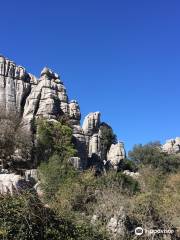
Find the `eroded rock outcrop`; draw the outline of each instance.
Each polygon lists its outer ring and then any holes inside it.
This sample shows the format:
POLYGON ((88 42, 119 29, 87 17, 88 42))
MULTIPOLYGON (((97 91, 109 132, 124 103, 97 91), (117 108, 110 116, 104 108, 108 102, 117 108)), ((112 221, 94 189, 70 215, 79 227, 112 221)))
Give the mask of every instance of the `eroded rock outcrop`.
POLYGON ((8 111, 14 111, 23 112, 25 101, 31 90, 31 86, 35 81, 36 83, 36 78, 32 75, 27 73, 25 69, 21 66, 18 66, 13 62, 7 59, 2 56, 0 56, 0 103, 1 107, 2 107, 8 111))
POLYGON ((116 143, 118 144, 112 144, 108 153, 107 154, 107 159, 111 164, 114 168, 117 168, 120 162, 124 159, 125 159, 126 155, 126 153, 124 148, 124 144, 121 142, 116 143))
POLYGON ((23 117, 24 121, 28 123, 29 124, 31 120, 35 117, 44 117, 48 119, 54 119, 58 116, 63 114, 64 113, 68 114, 69 109, 68 106, 68 97, 66 93, 66 90, 62 82, 57 74, 52 72, 49 68, 44 68, 41 73, 40 79, 38 81, 32 88, 32 89, 29 95, 26 100, 23 117))
POLYGON ((102 126, 106 127, 106 129, 110 129, 112 130, 110 126, 105 123, 101 123, 101 117, 100 112, 93 112, 95 113, 91 113, 86 116, 82 127, 85 135, 87 148, 88 150, 88 156, 90 159, 93 158, 99 159, 101 163, 106 163, 108 162, 113 168, 117 169, 119 164, 126 156, 126 155, 123 142, 113 143, 111 145, 109 151, 107 150, 109 149, 105 149, 105 154, 104 151, 104 138, 102 130, 102 126))
POLYGON ((108 154, 106 149, 102 151, 102 134, 101 127, 100 112, 94 112, 87 115, 84 120, 82 128, 80 124, 81 114, 79 105, 76 100, 69 101, 65 86, 57 73, 46 67, 42 71, 39 79, 26 71, 24 67, 18 66, 13 62, 0 55, 0 106, 4 108, 7 111, 13 111, 20 112, 22 116, 22 122, 30 131, 32 120, 42 117, 51 120, 57 120, 62 115, 66 114, 70 120, 73 130, 73 141, 78 152, 78 156, 71 159, 71 161, 77 169, 82 169, 86 168, 88 158, 95 156, 102 162, 107 159, 113 166, 120 162, 125 155, 124 147, 122 144, 112 145, 108 154))
POLYGON ((10 193, 12 195, 15 191, 16 193, 18 192, 20 187, 20 183, 22 179, 23 178, 19 175, 13 174, 13 173, 11 174, 0 174, 0 194, 5 194, 10 193))
POLYGON ((175 139, 171 139, 167 140, 165 144, 163 145, 162 146, 162 151, 167 153, 170 154, 175 154, 180 153, 180 137, 176 137, 175 139))

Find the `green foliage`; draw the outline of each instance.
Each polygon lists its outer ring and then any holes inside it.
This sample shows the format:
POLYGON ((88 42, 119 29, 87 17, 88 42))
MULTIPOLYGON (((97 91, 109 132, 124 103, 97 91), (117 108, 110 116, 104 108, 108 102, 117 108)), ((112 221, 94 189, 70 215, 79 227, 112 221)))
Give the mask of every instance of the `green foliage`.
POLYGON ((137 163, 137 164, 150 165, 155 168, 157 168, 165 173, 173 172, 177 172, 180 166, 180 156, 171 154, 172 155, 163 152, 161 151, 160 144, 157 142, 153 143, 150 143, 145 145, 139 144, 141 145, 135 145, 132 151, 129 152, 129 156, 131 160, 137 163))
POLYGON ((20 162, 20 159, 24 160, 20 163, 30 160, 30 154, 32 145, 31 140, 31 136, 28 131, 27 133, 21 125, 21 120, 19 115, 13 112, 11 113, 6 113, 6 111, 0 108, 0 159, 4 168, 10 168, 12 169, 16 167, 15 165, 20 162), (19 151, 19 155, 18 160, 16 157, 14 153, 17 148, 19 151))
POLYGON ((32 194, 28 193, 24 193, 20 195, 16 195, 12 197, 8 195, 3 197, 2 195, 0 198, 0 233, 1 239, 8 240, 15 239, 13 240, 39 239, 42 235, 43 230, 44 232, 43 226, 43 222, 46 218, 43 219, 43 207, 36 196, 32 194))
POLYGON ((55 195, 61 185, 63 185, 64 181, 77 175, 77 171, 73 168, 69 161, 69 158, 76 155, 76 151, 72 143, 72 129, 68 126, 61 122, 58 122, 42 120, 38 122, 38 148, 39 157, 46 161, 42 161, 38 169, 40 174, 41 181, 43 190, 44 190, 46 199, 51 200, 55 195))
POLYGON ((136 172, 138 169, 138 167, 136 163, 135 162, 135 161, 130 160, 126 158, 125 160, 124 158, 124 160, 120 162, 119 168, 121 171, 126 170, 133 171, 131 172, 136 172))
POLYGON ((49 158, 48 162, 42 162, 38 168, 41 181, 42 184, 41 185, 45 193, 46 199, 51 200, 60 187, 63 185, 66 180, 70 178, 70 179, 75 177, 78 173, 77 172, 69 162, 65 159, 58 155, 53 155, 53 156, 49 158))
POLYGON ((0 198, 0 239, 7 240, 38 240, 42 239, 47 240, 82 240, 86 239, 91 240, 99 239, 101 240, 106 239, 103 235, 99 234, 96 229, 84 223, 75 224, 72 221, 61 218, 55 214, 51 209, 45 208, 39 200, 36 195, 28 192, 22 194, 16 195, 12 197, 8 195, 0 198))
POLYGON ((117 141, 116 135, 114 134, 112 129, 109 125, 105 123, 101 123, 100 127, 101 135, 101 145, 102 159, 105 160, 106 160, 107 152, 110 148, 111 144, 116 143, 117 141))
POLYGON ((37 142, 37 150, 38 158, 42 158, 42 160, 48 160, 51 155, 56 154, 60 156, 65 159, 75 155, 77 153, 76 152, 72 143, 72 129, 68 126, 60 122, 56 121, 39 120, 37 123, 37 137, 38 135, 37 142))
POLYGON ((130 176, 124 174, 120 172, 116 172, 112 171, 110 172, 108 172, 107 175, 102 176, 98 178, 97 182, 97 186, 105 188, 112 188, 116 189, 122 193, 130 195, 132 195, 140 191, 140 187, 138 181, 134 179, 130 176))

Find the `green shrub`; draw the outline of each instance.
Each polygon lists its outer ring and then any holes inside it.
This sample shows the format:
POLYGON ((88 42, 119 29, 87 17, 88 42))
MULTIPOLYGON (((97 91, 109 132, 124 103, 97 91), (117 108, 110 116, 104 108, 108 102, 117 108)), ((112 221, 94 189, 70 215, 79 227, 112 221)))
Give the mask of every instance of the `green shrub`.
POLYGON ((160 145, 158 142, 154 142, 156 143, 151 143, 143 145, 142 144, 138 145, 135 145, 132 151, 129 152, 129 159, 140 165, 150 165, 155 168, 157 168, 164 173, 177 172, 180 167, 180 156, 178 155, 169 154, 162 152, 160 145))
POLYGON ((112 129, 109 125, 105 123, 101 123, 100 127, 101 137, 101 158, 104 160, 106 160, 107 153, 110 148, 111 144, 112 144, 117 142, 117 138, 115 134, 114 134, 112 129))
POLYGON ((102 176, 98 178, 97 182, 97 186, 99 187, 112 188, 118 189, 116 190, 119 191, 125 194, 131 195, 135 194, 135 193, 140 191, 140 187, 138 181, 134 179, 130 176, 128 176, 120 172, 111 171, 107 173, 107 175, 102 176))
POLYGON ((126 160, 125 158, 122 162, 121 160, 119 167, 120 171, 127 170, 134 172, 136 172, 138 169, 138 167, 136 163, 135 162, 135 161, 130 160, 126 158, 126 160))
POLYGON ((57 154, 57 155, 61 156, 62 159, 67 159, 72 156, 75 156, 77 152, 74 147, 72 143, 72 130, 69 126, 57 121, 57 122, 50 121, 44 120, 39 120, 37 123, 37 143, 36 152, 38 159, 45 160, 47 161, 53 154, 57 154))

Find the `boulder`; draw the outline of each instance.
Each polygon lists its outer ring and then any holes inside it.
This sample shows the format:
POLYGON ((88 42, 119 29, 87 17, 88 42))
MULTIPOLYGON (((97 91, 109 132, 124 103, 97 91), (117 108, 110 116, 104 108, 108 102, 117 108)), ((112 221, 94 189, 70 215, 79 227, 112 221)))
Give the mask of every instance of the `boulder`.
POLYGON ((165 144, 163 145, 162 146, 162 151, 167 153, 170 154, 175 154, 180 153, 180 137, 176 137, 175 139, 171 139, 167 140, 165 144))
POLYGON ((118 144, 112 144, 108 153, 107 154, 107 161, 109 161, 112 166, 116 169, 117 169, 120 162, 124 159, 125 159, 126 155, 126 153, 124 147, 124 143, 120 142, 116 143, 118 144))
POLYGON ((14 192, 18 192, 20 188, 19 184, 22 179, 23 178, 19 175, 17 175, 13 173, 9 174, 0 174, 0 194, 2 194, 2 195, 10 193, 12 196, 14 192))

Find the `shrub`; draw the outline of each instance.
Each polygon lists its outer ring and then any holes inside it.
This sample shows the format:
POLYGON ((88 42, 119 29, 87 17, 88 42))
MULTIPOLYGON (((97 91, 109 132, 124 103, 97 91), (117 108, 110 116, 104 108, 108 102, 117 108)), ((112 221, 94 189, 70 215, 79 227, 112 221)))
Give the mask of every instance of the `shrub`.
POLYGON ((117 141, 116 135, 114 134, 112 129, 109 125, 105 123, 101 123, 100 127, 101 137, 101 158, 104 160, 106 160, 107 156, 107 153, 110 148, 111 144, 116 143, 117 141))
POLYGON ((135 145, 132 151, 129 152, 129 156, 131 160, 140 165, 150 165, 155 168, 157 168, 164 173, 177 172, 180 167, 180 156, 178 155, 170 155, 161 151, 161 148, 159 142, 154 142, 156 143, 151 143, 143 145, 135 145))
POLYGON ((70 157, 75 155, 76 151, 72 143, 72 129, 68 126, 60 122, 56 121, 39 120, 37 123, 37 152, 38 158, 42 159, 47 161, 53 154, 56 154, 60 156, 64 159, 68 159, 70 157))

